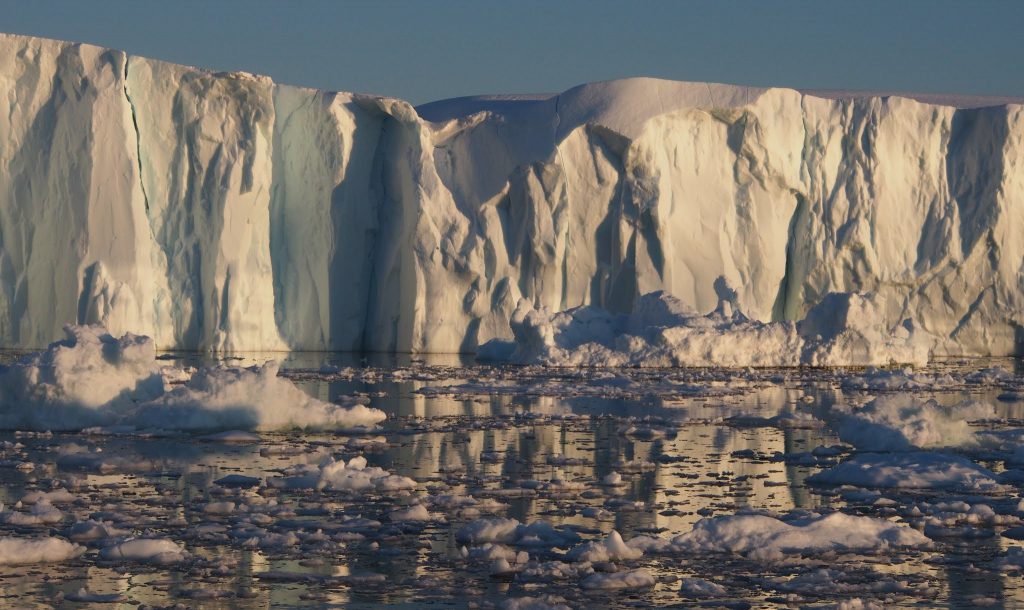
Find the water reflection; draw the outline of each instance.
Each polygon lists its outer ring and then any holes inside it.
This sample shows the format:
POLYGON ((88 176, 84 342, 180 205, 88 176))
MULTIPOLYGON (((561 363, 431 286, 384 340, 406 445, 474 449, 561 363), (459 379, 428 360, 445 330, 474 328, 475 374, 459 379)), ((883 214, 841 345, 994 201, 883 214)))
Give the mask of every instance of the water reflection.
MULTIPOLYGON (((634 399, 521 395, 431 396, 419 392, 436 381, 388 380, 379 383, 311 375, 297 383, 323 401, 354 394, 368 394, 372 405, 390 414, 382 433, 387 443, 365 452, 370 463, 419 481, 418 495, 488 498, 506 505, 498 514, 525 522, 540 521, 575 528, 589 538, 617 529, 624 537, 655 533, 665 538, 688 530, 703 516, 731 514, 747 509, 779 512, 849 506, 842 495, 809 488, 805 481, 822 463, 801 457, 839 442, 826 426, 765 425, 778 415, 824 414, 833 403, 851 399, 829 383, 766 384, 734 395, 634 399), (617 473, 623 485, 603 484, 617 473)), ((345 519, 361 516, 381 522, 374 530, 337 538, 329 552, 308 552, 298 548, 243 548, 235 539, 196 536, 197 528, 220 526, 225 533, 250 518, 243 514, 211 515, 203 507, 218 500, 245 501, 247 491, 227 490, 213 483, 228 473, 267 479, 298 463, 315 464, 330 456, 349 458, 359 453, 346 434, 265 434, 262 444, 216 444, 189 437, 145 438, 57 436, 25 437, 6 434, 0 440, 23 444, 0 470, 0 501, 11 507, 29 491, 61 478, 78 498, 59 525, 5 530, 5 535, 59 535, 70 523, 100 516, 136 533, 166 536, 187 542, 190 551, 208 560, 200 570, 102 564, 93 554, 63 565, 0 568, 0 596, 23 607, 49 607, 83 588, 96 595, 122 594, 128 601, 111 607, 133 607, 138 603, 164 605, 178 601, 201 608, 249 608, 334 605, 358 608, 386 604, 415 607, 430 600, 499 602, 506 594, 523 594, 523 586, 495 581, 462 557, 453 532, 471 516, 453 508, 433 508, 445 521, 408 525, 389 523, 387 513, 410 499, 379 495, 355 498, 312 492, 264 493, 292 511, 269 526, 269 531, 336 532, 345 519), (64 467, 58 456, 71 450, 101 451, 117 461, 111 473, 85 463, 64 467), (31 471, 14 467, 21 461, 37 464, 31 471), (386 574, 383 584, 369 576, 386 574)), ((996 535, 974 540, 939 540, 936 552, 907 557, 893 566, 880 559, 874 568, 894 575, 907 574, 936 584, 951 607, 969 607, 989 599, 1008 605, 1022 601, 1019 582, 983 566, 1012 543, 996 535)), ((298 368, 362 366, 361 357, 291 354, 285 364, 298 368)), ((647 565, 664 576, 710 570, 684 558, 652 559, 647 565)), ((676 584, 664 583, 637 598, 643 605, 679 603, 676 584)), ((573 582, 556 586, 577 602, 611 606, 628 603, 625 595, 587 601, 573 582)), ((935 394, 945 405, 969 398, 994 399, 995 390, 935 394)), ((421 365, 409 356, 369 356, 373 366, 414 367, 421 365)), ((996 402, 1001 418, 1022 418, 1022 405, 996 402)), ((752 581, 742 598, 761 602, 771 594, 752 581)), ((454 356, 444 366, 463 367, 468 363, 454 356)))

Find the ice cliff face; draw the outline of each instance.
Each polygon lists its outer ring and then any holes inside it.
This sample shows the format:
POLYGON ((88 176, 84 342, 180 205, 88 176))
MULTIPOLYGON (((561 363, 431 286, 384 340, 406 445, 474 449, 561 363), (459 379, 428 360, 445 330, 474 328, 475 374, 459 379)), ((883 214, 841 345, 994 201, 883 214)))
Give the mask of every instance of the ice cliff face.
POLYGON ((1024 117, 1018 104, 987 106, 985 99, 917 101, 902 97, 815 96, 794 91, 637 79, 586 85, 552 97, 464 98, 414 108, 400 100, 300 89, 246 74, 217 74, 84 45, 0 34, 0 138, 0 345, 41 346, 60 336, 64 322, 101 323, 117 334, 130 330, 152 336, 161 348, 471 351, 489 338, 510 336, 509 321, 520 299, 555 311, 586 304, 626 313, 640 294, 663 289, 702 313, 716 307, 715 278, 726 277, 746 314, 761 320, 799 319, 830 291, 876 291, 893 323, 908 317, 935 338, 935 354, 1008 354, 1017 351, 1024 289, 1024 117))

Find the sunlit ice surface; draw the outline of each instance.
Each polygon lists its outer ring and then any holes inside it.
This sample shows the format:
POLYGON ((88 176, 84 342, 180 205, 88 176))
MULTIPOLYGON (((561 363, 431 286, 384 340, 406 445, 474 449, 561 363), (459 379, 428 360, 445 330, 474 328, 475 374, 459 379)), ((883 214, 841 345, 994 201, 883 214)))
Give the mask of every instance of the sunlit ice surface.
MULTIPOLYGON (((389 416, 378 429, 361 432, 177 432, 111 429, 77 433, 2 432, 0 538, 58 538, 77 550, 44 562, 0 566, 0 590, 5 604, 39 608, 102 601, 117 607, 184 605, 205 608, 322 607, 636 607, 699 604, 729 607, 828 607, 857 598, 860 607, 966 607, 1024 604, 1020 484, 1024 425, 1021 370, 1014 360, 943 361, 911 369, 592 369, 486 366, 459 357, 357 356, 296 353, 285 357, 280 374, 320 401, 360 396, 389 416), (840 467, 862 464, 873 477, 852 476, 840 467)), ((209 363, 202 356, 165 354, 178 367, 209 363)), ((246 354, 230 366, 250 365, 281 354, 246 354)))

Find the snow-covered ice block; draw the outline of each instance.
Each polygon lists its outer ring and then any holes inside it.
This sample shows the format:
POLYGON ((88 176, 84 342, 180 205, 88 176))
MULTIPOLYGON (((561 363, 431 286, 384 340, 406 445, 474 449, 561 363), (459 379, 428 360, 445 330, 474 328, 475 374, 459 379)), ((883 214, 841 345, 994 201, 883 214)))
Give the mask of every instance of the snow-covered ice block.
POLYGON ((8 367, 0 367, 0 428, 20 430, 79 430, 98 426, 176 430, 290 429, 369 429, 385 419, 385 413, 361 404, 338 405, 313 398, 279 375, 276 362, 252 368, 213 367, 193 371, 185 383, 170 384, 157 360, 152 339, 128 333, 117 339, 100 326, 67 326, 67 338, 8 367))
POLYGON ((891 488, 953 490, 980 492, 996 492, 1005 488, 997 482, 996 474, 963 457, 944 453, 919 451, 915 452, 875 454, 868 453, 857 455, 830 469, 808 477, 807 483, 819 485, 851 485, 873 488, 891 488))
POLYGON ((521 301, 510 322, 514 342, 495 341, 484 346, 483 355, 492 358, 506 357, 511 363, 559 366, 822 366, 887 364, 891 362, 928 363, 930 343, 908 325, 887 326, 881 313, 878 295, 836 294, 829 295, 800 322, 760 322, 746 317, 735 304, 736 294, 721 277, 716 283, 722 297, 716 309, 707 315, 696 314, 676 297, 660 291, 640 296, 630 314, 615 314, 592 306, 576 308, 552 314, 521 301))
POLYGON ((58 563, 73 559, 84 553, 85 548, 62 539, 53 537, 31 538, 9 537, 0 537, 0 565, 18 565, 38 563, 58 563))

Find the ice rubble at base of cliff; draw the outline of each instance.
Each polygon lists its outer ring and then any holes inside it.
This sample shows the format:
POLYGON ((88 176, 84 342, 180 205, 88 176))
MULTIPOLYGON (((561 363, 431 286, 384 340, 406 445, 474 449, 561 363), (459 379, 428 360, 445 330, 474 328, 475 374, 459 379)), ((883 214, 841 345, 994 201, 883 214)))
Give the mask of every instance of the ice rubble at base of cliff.
POLYGON ((898 363, 927 364, 932 341, 908 319, 893 327, 887 326, 877 295, 850 293, 828 295, 799 322, 760 322, 746 317, 736 303, 736 292, 721 278, 715 283, 720 297, 718 308, 706 315, 699 315, 679 299, 660 291, 640 296, 630 314, 614 314, 595 307, 581 307, 553 314, 521 302, 510 320, 514 341, 493 340, 481 347, 478 360, 559 366, 726 367, 857 366, 898 363))
POLYGON ((67 339, 51 344, 46 350, 26 356, 12 366, 0 367, 0 430, 80 430, 89 428, 182 430, 267 429, 370 429, 385 419, 385 413, 361 404, 332 404, 313 398, 279 375, 276 363, 249 368, 207 367, 192 371, 160 366, 151 338, 129 334, 116 339, 99 326, 67 326, 67 339))

